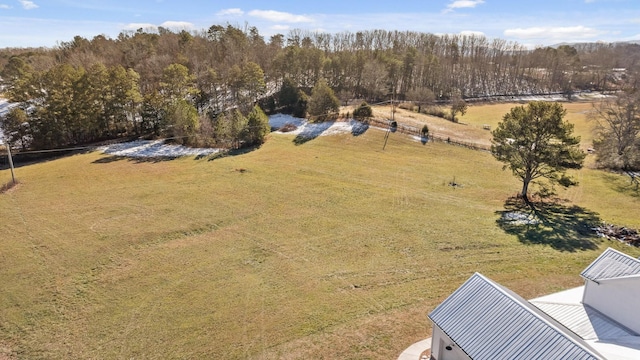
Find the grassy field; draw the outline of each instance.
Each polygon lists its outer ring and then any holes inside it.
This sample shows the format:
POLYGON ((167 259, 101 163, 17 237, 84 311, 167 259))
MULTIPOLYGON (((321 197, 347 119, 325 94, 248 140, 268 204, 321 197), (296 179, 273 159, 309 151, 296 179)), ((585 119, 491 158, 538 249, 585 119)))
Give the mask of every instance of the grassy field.
MULTIPOLYGON (((640 228, 640 197, 625 178, 587 168, 576 173, 581 186, 558 194, 568 201, 549 211, 550 226, 512 227, 499 222, 501 213, 511 206, 506 200, 519 191, 520 184, 487 153, 440 143, 420 143, 392 133, 383 152, 384 133, 372 128, 364 134, 321 137, 299 144, 292 135, 272 135, 264 147, 247 153, 215 159, 182 158, 169 161, 137 161, 92 152, 16 168, 20 186, 0 195, 0 288, 0 357, 25 359, 120 358, 327 359, 394 359, 407 346, 430 335, 429 312, 472 274, 478 271, 528 298, 582 284, 578 273, 609 245, 637 257, 640 250, 579 233, 582 219, 599 220, 640 228)), ((471 108, 464 120, 468 127, 496 121, 491 115, 482 119, 482 114, 504 114, 502 104, 471 108)), ((577 132, 590 127, 576 114, 577 132)), ((11 179, 8 170, 1 170, 0 180, 11 179)))
MULTIPOLYGON (((495 129, 505 114, 509 112, 512 107, 519 106, 526 106, 526 103, 513 103, 504 103, 469 105, 467 113, 463 116, 458 115, 459 122, 455 123, 438 117, 421 114, 402 108, 396 108, 395 119, 400 123, 410 125, 420 130, 423 124, 428 124, 431 136, 441 139, 449 139, 487 149, 491 146, 491 130, 495 129)), ((566 119, 575 125, 574 132, 581 137, 581 146, 585 151, 592 146, 593 136, 596 123, 588 119, 587 115, 593 109, 592 102, 581 102, 561 103, 566 110, 566 119)), ((381 119, 391 119, 391 106, 375 106, 373 112, 375 117, 381 119)), ((345 110, 351 112, 354 108, 350 107, 345 110)), ((450 111, 443 107, 442 111, 450 111)))
MULTIPOLYGON (((520 103, 500 103, 489 105, 473 105, 469 106, 468 111, 464 116, 460 117, 461 122, 473 128, 479 129, 488 124, 492 130, 496 128, 504 115, 509 112, 512 107, 517 106, 526 106, 526 104, 520 103)), ((595 122, 587 119, 587 115, 593 108, 592 102, 572 102, 570 103, 561 103, 566 111, 566 115, 565 119, 574 124, 574 133, 582 138, 581 145, 585 150, 590 147, 593 140, 593 131, 595 127, 595 122)), ((487 140, 491 139, 490 132, 485 130, 487 134, 487 140)))

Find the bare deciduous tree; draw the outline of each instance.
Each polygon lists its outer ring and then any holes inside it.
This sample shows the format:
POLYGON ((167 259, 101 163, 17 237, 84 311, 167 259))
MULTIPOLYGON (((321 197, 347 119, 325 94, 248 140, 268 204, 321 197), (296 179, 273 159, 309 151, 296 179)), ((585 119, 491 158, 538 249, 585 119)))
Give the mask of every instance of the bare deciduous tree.
POLYGON ((594 106, 592 117, 597 123, 598 136, 594 144, 599 164, 603 166, 616 169, 629 170, 640 168, 640 94, 636 91, 627 91, 612 99, 601 102, 594 106))

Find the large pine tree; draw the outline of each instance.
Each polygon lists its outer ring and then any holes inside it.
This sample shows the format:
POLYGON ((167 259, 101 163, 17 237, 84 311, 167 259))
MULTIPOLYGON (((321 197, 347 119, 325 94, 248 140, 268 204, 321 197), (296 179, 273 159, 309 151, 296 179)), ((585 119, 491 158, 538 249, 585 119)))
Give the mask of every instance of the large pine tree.
POLYGON ((565 173, 567 169, 574 169, 581 168, 586 154, 579 149, 580 136, 573 136, 573 124, 563 120, 566 112, 561 104, 538 101, 531 102, 526 106, 518 106, 511 109, 509 113, 505 114, 498 126, 492 133, 493 137, 491 150, 494 157, 505 164, 504 169, 509 168, 515 176, 521 179, 523 186, 520 194, 523 199, 528 202, 529 185, 535 180, 544 178, 553 183, 568 186, 577 184, 565 173))

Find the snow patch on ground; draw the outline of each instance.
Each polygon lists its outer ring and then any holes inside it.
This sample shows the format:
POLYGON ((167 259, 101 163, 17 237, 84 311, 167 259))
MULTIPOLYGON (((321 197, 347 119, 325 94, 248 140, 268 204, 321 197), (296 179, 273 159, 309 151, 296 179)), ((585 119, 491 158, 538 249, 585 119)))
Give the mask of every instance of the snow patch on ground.
POLYGON ((283 132, 276 130, 275 133, 280 134, 288 134, 297 135, 303 137, 314 138, 320 136, 324 136, 348 133, 360 134, 368 129, 368 125, 362 123, 358 121, 351 119, 347 121, 330 121, 318 123, 310 123, 303 119, 294 117, 290 115, 279 114, 270 116, 269 123, 272 128, 279 129, 288 124, 296 126, 296 129, 288 132, 283 132))
POLYGON ((293 125, 297 127, 301 126, 306 123, 306 119, 297 118, 290 115, 282 114, 277 114, 269 116, 269 125, 274 129, 279 129, 288 124, 293 125))
POLYGON ((503 221, 516 225, 534 225, 540 223, 540 220, 531 214, 526 213, 517 211, 512 211, 510 212, 506 212, 502 214, 503 221))
POLYGON ((137 140, 131 142, 121 143, 100 147, 99 150, 106 154, 110 155, 127 157, 148 158, 158 158, 163 157, 172 158, 184 156, 204 156, 218 153, 222 149, 208 148, 191 148, 180 145, 175 145, 165 144, 163 140, 157 140, 153 141, 145 140, 137 140))
MULTIPOLYGON (((269 123, 272 129, 277 129, 272 133, 280 135, 284 135, 289 134, 304 138, 312 139, 321 136, 326 136, 342 134, 349 134, 358 135, 362 134, 372 127, 367 124, 351 119, 347 121, 331 121, 319 123, 310 123, 305 119, 297 118, 289 115, 277 114, 269 117, 269 123), (277 130, 288 124, 294 125, 297 129, 287 132, 282 132, 277 130)), ((221 152, 224 149, 214 148, 192 148, 179 145, 175 145, 165 144, 163 140, 157 140, 153 141, 145 140, 137 140, 131 142, 121 143, 103 146, 97 149, 105 154, 117 156, 137 158, 173 158, 185 156, 207 156, 221 152)))
MULTIPOLYGON (((185 156, 206 156, 218 153, 224 150, 217 148, 193 148, 177 145, 165 144, 163 140, 136 140, 136 141, 114 144, 100 147, 98 150, 105 154, 124 157, 145 158, 173 158, 185 156)), ((288 124, 294 125, 298 129, 286 133, 275 131, 276 134, 291 134, 303 137, 314 138, 314 137, 347 133, 363 133, 368 127, 367 125, 351 119, 347 122, 338 122, 308 123, 305 119, 297 118, 289 115, 277 114, 269 117, 269 123, 272 128, 278 129, 288 124)))

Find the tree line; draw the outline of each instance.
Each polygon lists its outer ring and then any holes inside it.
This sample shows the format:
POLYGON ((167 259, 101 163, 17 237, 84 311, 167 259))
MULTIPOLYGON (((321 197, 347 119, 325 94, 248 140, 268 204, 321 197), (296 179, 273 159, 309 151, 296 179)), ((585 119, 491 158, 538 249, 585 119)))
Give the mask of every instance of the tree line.
POLYGON ((420 105, 480 97, 560 92, 569 95, 578 90, 616 90, 638 77, 628 75, 638 71, 640 46, 631 44, 597 44, 538 48, 530 51, 517 43, 475 35, 436 35, 427 33, 378 30, 332 34, 299 30, 264 38, 254 26, 214 25, 207 29, 191 32, 157 28, 121 32, 115 39, 100 35, 88 39, 78 36, 53 48, 27 49, 0 49, 0 72, 5 97, 19 104, 2 122, 14 146, 34 148, 48 148, 128 136, 169 136, 185 142, 236 147, 260 143, 267 129, 262 112, 287 111, 303 116, 310 114, 322 118, 337 109, 336 98, 345 103, 353 99, 363 99, 371 103, 392 98, 412 101, 420 105))

